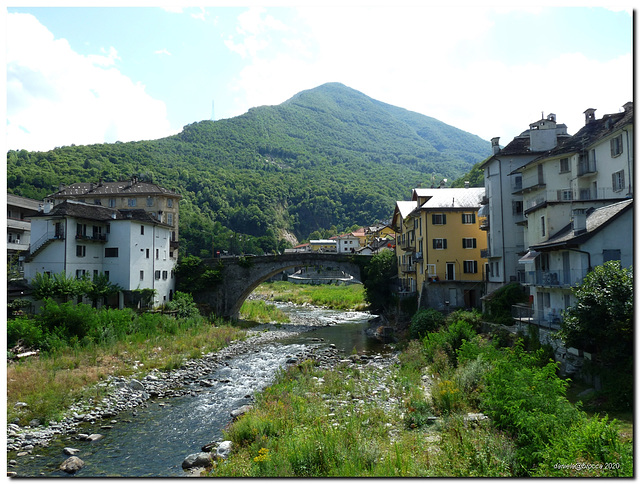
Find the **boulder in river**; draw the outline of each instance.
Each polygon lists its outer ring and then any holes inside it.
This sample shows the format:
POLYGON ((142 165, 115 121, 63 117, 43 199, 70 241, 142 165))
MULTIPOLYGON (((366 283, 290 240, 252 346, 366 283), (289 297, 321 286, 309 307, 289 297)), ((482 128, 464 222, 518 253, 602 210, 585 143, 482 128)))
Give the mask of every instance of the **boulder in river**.
POLYGON ((72 456, 78 454, 80 451, 81 450, 69 447, 65 447, 63 450, 63 452, 64 454, 72 456))
POLYGON ((218 446, 216 452, 216 457, 222 459, 226 459, 229 455, 231 451, 232 445, 232 441, 222 441, 218 446))
POLYGON ((185 458, 182 464, 182 469, 188 469, 196 467, 210 467, 212 464, 212 457, 210 453, 204 452, 197 453, 191 454, 185 458))
POLYGON ((230 414, 234 421, 252 409, 254 407, 251 405, 244 405, 240 407, 231 411, 230 414))
POLYGON ((79 457, 75 456, 71 456, 60 465, 60 470, 70 474, 73 474, 80 470, 86 464, 79 457))

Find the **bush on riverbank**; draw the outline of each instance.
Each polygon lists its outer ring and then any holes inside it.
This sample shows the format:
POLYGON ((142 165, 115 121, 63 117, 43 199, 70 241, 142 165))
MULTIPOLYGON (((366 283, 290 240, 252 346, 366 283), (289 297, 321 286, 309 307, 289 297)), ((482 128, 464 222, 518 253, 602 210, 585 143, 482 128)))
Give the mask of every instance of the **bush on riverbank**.
POLYGON ((7 322, 8 347, 21 340, 24 345, 42 350, 38 356, 7 364, 7 410, 9 423, 16 419, 22 426, 37 418, 42 423, 58 419, 67 407, 91 390, 93 398, 101 396, 92 385, 110 375, 121 376, 155 368, 164 369, 189 358, 200 358, 202 354, 218 350, 233 340, 243 338, 244 332, 227 325, 216 326, 199 315, 185 318, 178 318, 157 313, 136 314, 133 310, 95 309, 83 304, 46 302, 44 310, 34 318, 18 318, 7 322), (17 402, 27 403, 26 407, 14 407, 17 402))
POLYGON ((399 356, 400 364, 383 377, 374 366, 357 368, 342 363, 332 370, 322 370, 308 362, 283 372, 276 382, 257 398, 254 409, 230 427, 226 436, 237 444, 235 454, 212 470, 212 476, 269 477, 470 476, 583 476, 633 476, 633 442, 620 440, 617 423, 606 418, 590 417, 569 402, 565 396, 567 383, 557 376, 557 365, 546 358, 544 350, 526 352, 521 341, 506 349, 475 332, 472 316, 455 313, 450 315, 442 326, 422 339, 411 341, 399 356), (376 399, 382 384, 386 393, 376 399))

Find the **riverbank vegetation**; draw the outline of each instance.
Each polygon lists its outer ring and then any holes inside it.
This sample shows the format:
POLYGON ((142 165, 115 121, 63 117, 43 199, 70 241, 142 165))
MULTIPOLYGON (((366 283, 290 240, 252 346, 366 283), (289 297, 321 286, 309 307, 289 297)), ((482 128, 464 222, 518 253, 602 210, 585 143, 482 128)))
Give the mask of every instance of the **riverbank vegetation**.
POLYGON ((179 367, 185 359, 198 357, 226 346, 233 340, 244 338, 244 332, 217 320, 209 321, 198 314, 189 295, 177 294, 174 311, 176 316, 149 312, 139 313, 129 309, 96 309, 87 304, 59 303, 51 299, 46 299, 42 311, 34 317, 20 317, 7 320, 7 336, 8 348, 21 347, 39 351, 39 355, 15 361, 15 355, 8 353, 7 380, 7 415, 9 423, 17 419, 19 425, 25 425, 35 419, 44 424, 59 418, 67 407, 79 399, 88 396, 99 397, 94 386, 111 375, 123 376, 155 368, 166 370, 179 367), (19 402, 27 406, 15 406, 19 402))
POLYGON ((633 441, 628 433, 621 434, 618 422, 605 416, 589 416, 566 398, 568 382, 558 376, 556 363, 551 360, 549 350, 526 336, 518 338, 478 334, 476 330, 477 314, 456 311, 429 333, 409 342, 399 356, 400 364, 391 367, 387 374, 374 365, 359 366, 343 363, 332 369, 320 369, 311 360, 281 373, 276 382, 256 398, 254 409, 228 428, 225 436, 234 442, 236 450, 228 460, 219 462, 210 473, 214 476, 281 477, 457 476, 564 477, 616 477, 633 475, 633 441), (383 409, 383 404, 396 400, 397 406, 383 409), (382 383, 385 390, 377 397, 382 383))
POLYGON ((254 290, 253 294, 271 301, 280 302, 291 302, 295 304, 306 304, 333 309, 348 310, 366 310, 368 306, 363 285, 359 284, 343 285, 330 285, 326 284, 320 285, 296 284, 285 281, 274 281, 276 282, 263 283, 254 290))

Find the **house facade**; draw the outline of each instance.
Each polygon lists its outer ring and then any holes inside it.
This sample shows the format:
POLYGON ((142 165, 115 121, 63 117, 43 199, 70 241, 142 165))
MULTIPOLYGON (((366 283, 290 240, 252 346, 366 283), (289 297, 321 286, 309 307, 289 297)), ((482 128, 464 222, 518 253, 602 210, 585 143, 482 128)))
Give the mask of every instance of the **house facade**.
POLYGON ((529 129, 523 132, 504 147, 500 148, 498 137, 491 139, 493 155, 483 162, 485 186, 486 194, 479 214, 482 229, 486 231, 487 249, 483 255, 489 260, 487 290, 491 292, 507 283, 516 281, 523 282, 524 273, 517 260, 525 250, 524 231, 525 216, 522 191, 523 183, 522 174, 516 170, 569 138, 566 125, 557 123, 555 113, 550 115, 530 124, 529 129))
POLYGON ((15 271, 14 276, 18 277, 24 275, 24 255, 28 252, 31 240, 31 216, 36 215, 42 207, 42 202, 11 194, 7 194, 7 262, 15 271))
POLYGON ((60 186, 59 190, 45 198, 45 206, 53 206, 68 200, 74 200, 118 210, 142 210, 150 214, 159 222, 171 228, 171 249, 177 251, 179 247, 179 202, 181 195, 156 184, 139 180, 136 176, 128 180, 112 182, 105 182, 101 180, 96 183, 77 183, 66 186, 60 186))
POLYGON ((529 286, 534 320, 538 322, 558 323, 562 311, 574 303, 570 288, 581 283, 588 270, 609 260, 620 260, 624 268, 632 264, 633 222, 631 212, 633 193, 633 103, 626 103, 623 111, 596 119, 594 109, 585 110, 585 126, 562 144, 519 168, 517 172, 522 175, 523 185, 522 192, 526 221, 523 225, 525 243, 529 250, 519 261, 526 273, 525 284, 529 286))
POLYGON ((177 260, 177 251, 171 251, 172 227, 159 221, 148 212, 139 209, 121 210, 71 200, 56 204, 48 210, 32 217, 32 241, 30 254, 26 258, 25 277, 29 282, 39 273, 55 274, 64 272, 67 277, 93 277, 100 274, 106 275, 109 281, 122 287, 118 303, 120 308, 134 299, 132 291, 139 289, 152 289, 156 291, 152 305, 158 306, 172 299, 175 288, 175 267, 177 260))
POLYGON ((401 292, 417 294, 420 306, 444 310, 457 307, 479 307, 481 298, 484 294, 484 279, 486 259, 482 257, 482 251, 486 249, 486 238, 480 227, 478 212, 485 188, 437 188, 433 189, 414 189, 411 203, 397 203, 393 223, 399 230, 396 235, 396 255, 398 259, 398 276, 401 292))

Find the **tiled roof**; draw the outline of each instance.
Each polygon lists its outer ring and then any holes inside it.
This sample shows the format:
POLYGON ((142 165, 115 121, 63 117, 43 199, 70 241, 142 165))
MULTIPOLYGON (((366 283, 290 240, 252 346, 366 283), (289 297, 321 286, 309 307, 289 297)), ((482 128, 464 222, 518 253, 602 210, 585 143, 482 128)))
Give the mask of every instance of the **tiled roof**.
POLYGON ((125 181, 90 183, 76 183, 68 186, 64 186, 56 192, 46 198, 90 197, 116 195, 161 195, 177 197, 182 197, 175 192, 159 186, 153 183, 138 181, 135 179, 125 181))
POLYGON ((106 222, 112 220, 135 220, 140 222, 160 225, 164 225, 150 213, 140 209, 123 209, 119 210, 75 201, 67 200, 53 207, 50 212, 33 215, 32 218, 45 217, 72 217, 82 219, 106 222))
POLYGON ((615 203, 596 209, 586 217, 586 231, 578 234, 574 234, 571 223, 566 226, 544 243, 533 245, 529 248, 536 250, 541 250, 570 245, 572 246, 582 244, 613 220, 624 212, 632 207, 633 199, 630 199, 615 203))

